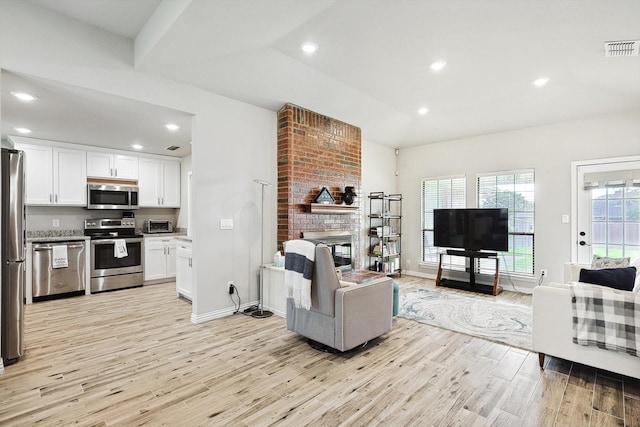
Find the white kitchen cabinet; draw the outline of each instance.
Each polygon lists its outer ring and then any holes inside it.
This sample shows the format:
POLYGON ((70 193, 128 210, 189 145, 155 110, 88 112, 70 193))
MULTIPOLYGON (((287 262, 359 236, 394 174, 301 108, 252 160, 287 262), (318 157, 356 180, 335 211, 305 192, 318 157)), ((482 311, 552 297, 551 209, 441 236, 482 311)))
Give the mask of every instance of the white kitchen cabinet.
POLYGON ((87 191, 86 182, 86 159, 85 152, 81 150, 66 149, 60 148, 53 148, 53 168, 54 176, 53 180, 54 190, 54 203, 58 205, 71 205, 86 206, 87 191))
POLYGON ((138 179, 139 172, 138 157, 118 154, 113 154, 106 152, 93 152, 89 151, 86 156, 87 168, 87 175, 91 177, 106 178, 131 179, 138 179))
POLYGON ((163 207, 176 208, 180 207, 180 161, 163 160, 148 158, 139 158, 139 177, 138 181, 139 191, 139 207, 163 207))
POLYGON ((183 296, 189 299, 192 299, 193 262, 192 253, 192 246, 191 242, 183 240, 179 240, 177 245, 176 254, 176 291, 179 296, 183 296))
POLYGON ((176 241, 171 237, 145 237, 144 244, 144 282, 153 281, 157 283, 170 280, 176 276, 176 241))
POLYGON ((30 139, 13 137, 15 148, 25 152, 26 200, 26 205, 45 205, 86 206, 86 162, 85 151, 73 149, 54 147, 42 144, 23 143, 30 139))

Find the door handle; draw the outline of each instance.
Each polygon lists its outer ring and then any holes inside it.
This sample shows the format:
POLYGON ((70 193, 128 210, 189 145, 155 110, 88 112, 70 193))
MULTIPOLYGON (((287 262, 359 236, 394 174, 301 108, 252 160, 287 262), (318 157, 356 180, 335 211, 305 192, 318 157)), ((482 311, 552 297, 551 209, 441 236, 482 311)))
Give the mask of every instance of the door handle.
POLYGON ((582 246, 591 246, 591 245, 582 240, 580 242, 579 240, 579 245, 582 246))

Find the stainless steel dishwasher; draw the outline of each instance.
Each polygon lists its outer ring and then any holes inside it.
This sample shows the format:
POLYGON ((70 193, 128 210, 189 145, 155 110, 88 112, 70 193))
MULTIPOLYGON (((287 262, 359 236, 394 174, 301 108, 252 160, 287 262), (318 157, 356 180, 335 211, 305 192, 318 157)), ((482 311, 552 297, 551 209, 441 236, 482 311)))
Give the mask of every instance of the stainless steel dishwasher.
POLYGON ((39 297, 86 290, 86 246, 84 241, 62 241, 48 243, 33 243, 33 250, 32 284, 33 297, 39 297), (58 254, 63 253, 65 258, 54 260, 54 249, 58 254))

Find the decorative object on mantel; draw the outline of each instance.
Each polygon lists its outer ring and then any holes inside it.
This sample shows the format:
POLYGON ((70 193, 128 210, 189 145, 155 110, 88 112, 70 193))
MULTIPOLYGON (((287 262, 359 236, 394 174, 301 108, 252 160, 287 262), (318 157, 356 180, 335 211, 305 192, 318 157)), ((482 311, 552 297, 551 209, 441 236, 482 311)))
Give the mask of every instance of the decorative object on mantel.
POLYGON ((256 318, 266 318, 272 316, 274 312, 268 311, 263 309, 264 297, 264 273, 263 269, 264 257, 264 190, 266 186, 271 186, 272 184, 266 181, 258 179, 254 179, 254 181, 262 186, 261 221, 261 244, 260 267, 260 296, 259 309, 251 313, 252 316, 256 318))
MULTIPOLYGON (((327 188, 323 187, 320 192, 316 195, 311 204, 311 213, 322 214, 348 214, 356 211, 359 207, 348 204, 346 205, 341 205, 335 204, 335 200, 327 188)), ((345 187, 349 188, 353 189, 353 187, 345 187)))
POLYGON ((354 201, 354 198, 357 197, 357 194, 353 192, 354 188, 353 186, 346 186, 344 192, 343 194, 342 192, 342 198, 343 202, 347 205, 352 205, 354 201))
POLYGON ((313 200, 313 203, 322 204, 335 204, 335 200, 328 189, 324 186, 318 194, 317 194, 313 200))

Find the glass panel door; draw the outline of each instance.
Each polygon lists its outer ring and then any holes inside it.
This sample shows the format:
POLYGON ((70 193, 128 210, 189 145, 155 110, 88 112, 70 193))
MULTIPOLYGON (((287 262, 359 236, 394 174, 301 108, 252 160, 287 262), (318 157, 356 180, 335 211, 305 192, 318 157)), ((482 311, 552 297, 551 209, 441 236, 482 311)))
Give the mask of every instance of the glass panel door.
POLYGON ((575 247, 578 263, 590 264, 594 255, 613 257, 629 257, 633 260, 640 257, 640 187, 632 182, 609 182, 603 181, 599 186, 588 182, 585 190, 585 175, 607 172, 636 169, 640 169, 640 161, 632 161, 610 162, 603 161, 602 163, 577 166, 577 225, 575 247))

